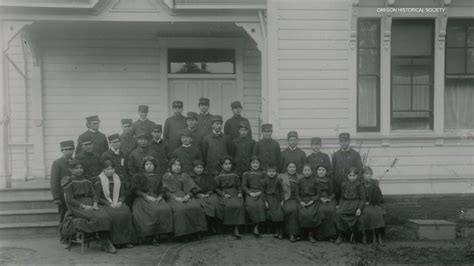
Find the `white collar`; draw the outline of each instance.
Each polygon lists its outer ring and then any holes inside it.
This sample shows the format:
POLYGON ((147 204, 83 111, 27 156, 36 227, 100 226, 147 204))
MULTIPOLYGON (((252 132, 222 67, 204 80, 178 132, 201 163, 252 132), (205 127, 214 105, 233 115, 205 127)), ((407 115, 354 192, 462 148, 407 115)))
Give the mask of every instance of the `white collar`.
POLYGON ((139 118, 140 121, 144 122, 149 119, 146 119, 148 118, 143 119, 139 118))
POLYGON ((290 151, 294 151, 298 148, 296 147, 292 148, 291 146, 288 146, 288 148, 290 151))
POLYGON ((154 142, 159 143, 161 143, 162 139, 162 138, 157 139, 159 140, 155 140, 154 138, 154 142))
POLYGON ((120 149, 117 149, 117 150, 112 147, 110 147, 110 150, 117 155, 120 153, 120 149))
POLYGON ((88 128, 89 131, 93 133, 97 133, 98 132, 90 128, 88 128))
POLYGON ((218 132, 217 132, 214 130, 212 130, 212 131, 214 135, 219 135, 217 136, 222 135, 222 131, 218 132))
POLYGON ((187 145, 183 144, 182 143, 182 147, 187 148, 189 148, 192 144, 187 145))
POLYGON ((204 113, 203 112, 199 113, 203 115, 208 115, 209 113, 209 111, 204 113))

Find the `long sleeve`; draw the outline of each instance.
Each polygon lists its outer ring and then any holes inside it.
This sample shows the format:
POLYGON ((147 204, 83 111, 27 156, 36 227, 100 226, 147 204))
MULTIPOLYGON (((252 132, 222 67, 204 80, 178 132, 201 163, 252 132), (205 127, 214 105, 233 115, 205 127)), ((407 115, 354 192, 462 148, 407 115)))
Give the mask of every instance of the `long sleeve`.
POLYGON ((132 154, 130 154, 127 162, 127 166, 128 172, 130 176, 133 176, 138 173, 137 172, 136 166, 135 159, 132 154))
POLYGON ((342 205, 344 200, 344 196, 343 196, 345 192, 346 188, 346 186, 344 182, 342 185, 341 183, 341 192, 339 202, 339 203, 337 204, 342 205))
POLYGON ((248 177, 249 173, 247 172, 245 172, 242 177, 242 189, 245 193, 246 195, 250 195, 250 191, 248 187, 248 177))
POLYGON ((252 128, 250 124, 250 122, 247 118, 247 122, 249 126, 248 129, 249 133, 248 131, 248 136, 252 139, 253 139, 252 132, 252 128))
POLYGON ((360 154, 357 152, 355 152, 355 160, 356 166, 360 172, 361 170, 362 172, 363 166, 360 154))
POLYGON ((82 140, 81 136, 79 136, 77 141, 77 145, 75 150, 75 154, 76 156, 82 152, 82 140))
POLYGON ((318 199, 319 201, 320 196, 319 195, 318 185, 316 181, 314 180, 312 183, 313 188, 314 186, 314 190, 316 193, 312 198, 312 199, 315 203, 318 199))
POLYGON ((215 185, 216 183, 215 190, 216 194, 217 194, 222 197, 224 194, 224 193, 221 188, 221 183, 218 177, 220 176, 216 176, 214 180, 215 180, 215 185))
POLYGON ((61 180, 62 178, 60 172, 61 174, 59 163, 56 161, 54 161, 51 167, 51 171, 50 184, 53 200, 61 200, 62 197, 61 192, 61 180))
MULTIPOLYGON (((275 140, 275 149, 276 163, 278 164, 282 161, 281 157, 281 152, 280 145, 275 140)), ((282 170, 284 169, 282 168, 278 169, 278 170, 280 173, 282 172, 286 172, 282 170)), ((275 167, 278 167, 278 165, 275 165, 275 167)))
POLYGON ((105 151, 109 150, 109 145, 107 139, 107 137, 103 134, 102 133, 103 139, 103 151, 105 151))
POLYGON ((236 173, 234 177, 234 178, 236 185, 236 187, 238 191, 238 193, 241 193, 242 191, 242 187, 239 176, 236 173))
POLYGON ((64 187, 65 199, 67 203, 74 207, 79 207, 81 204, 82 203, 74 198, 74 193, 73 188, 71 182, 64 187))
POLYGON ((359 184, 358 189, 358 191, 360 199, 358 206, 358 208, 362 209, 366 201, 366 195, 364 187, 362 184, 359 184))
POLYGON ((96 178, 94 178, 90 181, 92 182, 90 186, 91 186, 91 188, 89 192, 89 196, 93 199, 93 202, 98 203, 99 201, 99 196, 100 194, 96 191, 95 187, 99 186, 100 184, 100 180, 97 176, 96 178))
POLYGON ((202 157, 203 161, 206 165, 207 162, 207 158, 208 146, 209 145, 208 141, 208 137, 206 135, 203 140, 201 150, 202 148, 202 157))
POLYGON ((226 147, 228 157, 229 155, 230 157, 230 155, 232 151, 232 141, 230 136, 228 136, 224 135, 226 147))
POLYGON ((298 202, 301 202, 302 201, 302 197, 301 193, 302 195, 303 186, 305 185, 303 181, 301 180, 300 179, 297 183, 296 195, 295 195, 298 202))
POLYGON ((165 122, 163 130, 163 139, 167 142, 169 142, 169 129, 170 131, 169 126, 170 128, 169 122, 169 118, 165 120, 165 122))
POLYGON ((230 129, 231 126, 230 119, 229 119, 225 122, 224 127, 224 135, 229 135, 231 134, 230 129))
POLYGON ((108 205, 109 203, 104 197, 102 191, 102 186, 101 182, 96 182, 98 183, 93 184, 93 187, 95 191, 96 195, 98 195, 98 200, 99 204, 104 205, 108 205))
POLYGON ((334 183, 332 179, 333 178, 329 178, 328 183, 328 195, 329 199, 334 200, 336 196, 335 197, 334 183))
POLYGON ((333 153, 332 158, 332 171, 331 171, 333 175, 335 175, 337 167, 336 153, 333 153))

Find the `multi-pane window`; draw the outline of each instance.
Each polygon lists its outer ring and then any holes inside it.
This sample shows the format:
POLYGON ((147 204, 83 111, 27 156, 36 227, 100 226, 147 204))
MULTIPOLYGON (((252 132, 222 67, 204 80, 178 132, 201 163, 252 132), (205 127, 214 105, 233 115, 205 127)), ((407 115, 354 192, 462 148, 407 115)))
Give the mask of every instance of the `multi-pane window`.
POLYGON ((357 129, 359 132, 372 131, 380 131, 380 66, 380 20, 374 19, 359 19, 358 23, 357 46, 357 129))
POLYGON ((392 23, 391 66, 391 126, 392 130, 403 129, 433 129, 433 71, 434 65, 433 61, 434 39, 434 20, 402 19, 394 19, 392 23))
POLYGON ((234 49, 168 49, 168 73, 173 74, 235 74, 235 68, 236 58, 234 49))
POLYGON ((445 71, 446 73, 445 80, 445 129, 474 129, 473 107, 472 106, 474 99, 474 20, 458 20, 449 20, 447 26, 446 57, 445 71))

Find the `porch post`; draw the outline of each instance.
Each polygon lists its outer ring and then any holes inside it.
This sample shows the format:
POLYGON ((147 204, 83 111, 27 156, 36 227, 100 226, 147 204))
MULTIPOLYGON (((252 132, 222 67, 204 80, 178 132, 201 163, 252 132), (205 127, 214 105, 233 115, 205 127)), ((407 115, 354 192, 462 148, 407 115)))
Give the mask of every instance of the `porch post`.
POLYGON ((8 143, 8 122, 9 124, 7 97, 7 63, 4 51, 6 50, 8 41, 4 33, 4 21, 0 20, 0 50, 1 54, 0 75, 0 143, 0 188, 11 188, 12 184, 12 178, 10 168, 9 150, 8 143))

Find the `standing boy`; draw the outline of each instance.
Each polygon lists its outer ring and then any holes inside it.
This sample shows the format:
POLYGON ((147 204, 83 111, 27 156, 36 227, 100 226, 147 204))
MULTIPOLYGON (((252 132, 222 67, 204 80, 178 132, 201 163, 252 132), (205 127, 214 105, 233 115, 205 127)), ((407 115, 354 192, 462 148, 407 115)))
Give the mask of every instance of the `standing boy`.
POLYGON ((59 214, 59 221, 60 243, 63 248, 68 248, 69 244, 68 240, 66 236, 62 234, 62 228, 63 224, 64 216, 67 210, 67 208, 64 197, 64 193, 61 185, 61 181, 64 176, 70 176, 69 166, 69 162, 72 158, 74 151, 74 142, 71 140, 60 142, 60 148, 63 155, 52 163, 51 170, 50 186, 53 199, 53 202, 57 205, 59 214))
POLYGON ((100 120, 97 115, 93 115, 86 118, 86 127, 89 129, 79 136, 76 151, 76 155, 82 152, 82 144, 86 138, 91 140, 93 144, 93 152, 100 155, 101 154, 109 149, 107 139, 105 135, 99 131, 100 120))
POLYGON ((136 140, 133 135, 132 120, 133 119, 121 119, 121 123, 123 132, 120 136, 121 147, 120 148, 126 159, 129 155, 137 146, 136 140))
POLYGON ((240 175, 245 171, 249 170, 251 160, 255 146, 256 142, 249 137, 249 125, 245 122, 241 122, 239 126, 239 132, 240 136, 232 141, 232 157, 234 161, 235 168, 235 172, 240 175))
POLYGON ((231 141, 239 137, 239 126, 241 122, 246 122, 249 126, 249 131, 248 135, 251 139, 252 137, 252 133, 249 120, 246 118, 241 116, 241 113, 243 108, 240 102, 241 101, 235 101, 231 103, 231 108, 233 113, 233 117, 229 119, 225 122, 224 129, 224 134, 230 137, 231 141))
POLYGON ((306 153, 297 147, 298 143, 298 135, 296 131, 291 131, 287 133, 287 138, 289 146, 283 151, 281 153, 281 166, 280 170, 281 170, 285 169, 288 163, 291 162, 295 162, 296 164, 297 169, 297 173, 301 173, 303 169, 303 167, 306 162, 306 153))
POLYGON ((180 146, 180 134, 181 130, 187 127, 186 118, 182 114, 183 109, 183 105, 182 101, 174 101, 172 104, 172 109, 174 114, 170 117, 166 119, 164 126, 163 138, 168 145, 169 151, 174 151, 174 149, 180 146))
MULTIPOLYGON (((320 151, 321 149, 322 143, 321 138, 317 137, 315 137, 311 139, 312 152, 313 153, 308 156, 307 157, 307 162, 309 163, 314 174, 316 174, 317 168, 320 165, 324 165, 328 170, 332 170, 330 160, 328 155, 327 154, 320 151)), ((327 176, 330 176, 330 173, 327 173, 327 176)))
POLYGON ((212 119, 213 115, 209 113, 210 102, 208 98, 200 98, 199 101, 198 105, 200 112, 198 115, 198 128, 202 133, 205 136, 211 132, 212 130, 212 119))
POLYGON ((280 165, 281 159, 281 152, 279 143, 272 139, 272 134, 273 130, 272 128, 272 124, 262 124, 262 132, 263 138, 256 143, 255 148, 253 154, 259 158, 261 162, 261 166, 263 169, 267 169, 267 167, 271 165, 275 166, 280 165))
POLYGON ((206 168, 209 174, 216 175, 220 173, 220 167, 219 162, 223 157, 229 156, 231 148, 231 143, 228 138, 228 137, 223 134, 222 129, 222 125, 223 121, 222 116, 217 115, 213 116, 212 123, 212 132, 207 135, 203 140, 202 145, 202 150, 204 162, 206 163, 206 168))
POLYGON ((83 173, 84 177, 90 179, 99 175, 102 170, 100 159, 100 155, 94 152, 94 144, 90 136, 87 136, 82 139, 82 151, 76 155, 75 159, 79 160, 83 165, 84 170, 83 173))
POLYGON ((334 178, 334 184, 336 199, 339 200, 341 192, 341 186, 342 182, 347 181, 347 175, 350 168, 354 167, 360 172, 363 168, 361 157, 359 153, 350 147, 350 134, 345 132, 339 134, 340 149, 333 154, 332 162, 332 166, 334 178))
POLYGON ((167 144, 164 141, 161 136, 162 136, 162 125, 157 124, 159 125, 155 125, 152 131, 152 136, 151 149, 155 151, 158 168, 157 172, 160 176, 161 175, 165 173, 168 167, 168 161, 169 153, 167 144))
POLYGON ((108 160, 114 164, 115 168, 115 173, 119 176, 122 183, 127 190, 130 188, 131 182, 126 170, 126 158, 125 154, 121 151, 121 142, 118 134, 111 134, 108 138, 110 145, 110 149, 105 152, 101 155, 101 164, 108 160))
POLYGON ((186 117, 187 129, 191 132, 192 142, 193 145, 200 149, 201 144, 203 139, 208 133, 206 134, 207 131, 203 131, 205 130, 199 128, 198 125, 198 117, 197 113, 193 112, 188 112, 186 117))
POLYGON ((182 173, 189 173, 193 168, 193 162, 197 160, 202 161, 202 154, 198 147, 193 143, 192 132, 188 129, 184 129, 181 133, 181 141, 182 145, 174 150, 170 157, 171 158, 178 158, 182 165, 182 173))
POLYGON ((138 131, 144 132, 149 136, 151 136, 151 132, 155 124, 154 122, 148 119, 149 106, 145 105, 139 105, 138 108, 139 119, 133 123, 133 133, 137 132, 138 131))
MULTIPOLYGON (((148 157, 152 157, 157 158, 157 154, 149 145, 149 141, 150 137, 144 132, 140 131, 135 134, 137 139, 138 146, 135 150, 130 153, 127 165, 128 172, 132 178, 135 174, 139 173, 142 168, 143 158, 148 157)), ((155 169, 155 172, 162 171, 164 169, 155 169)))

